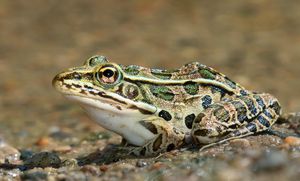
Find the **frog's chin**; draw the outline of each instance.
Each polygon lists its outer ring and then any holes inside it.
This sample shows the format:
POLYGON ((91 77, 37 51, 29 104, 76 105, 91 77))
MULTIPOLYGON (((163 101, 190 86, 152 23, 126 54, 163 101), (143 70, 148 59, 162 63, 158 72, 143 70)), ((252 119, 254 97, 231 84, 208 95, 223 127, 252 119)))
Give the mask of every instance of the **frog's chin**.
POLYGON ((137 146, 142 146, 148 141, 154 138, 156 136, 138 122, 145 119, 150 116, 143 114, 137 109, 133 109, 117 104, 109 102, 101 101, 90 98, 73 95, 64 95, 69 99, 73 101, 78 102, 86 111, 89 116, 99 124, 103 127, 116 133, 120 135, 126 139, 130 143, 137 146))

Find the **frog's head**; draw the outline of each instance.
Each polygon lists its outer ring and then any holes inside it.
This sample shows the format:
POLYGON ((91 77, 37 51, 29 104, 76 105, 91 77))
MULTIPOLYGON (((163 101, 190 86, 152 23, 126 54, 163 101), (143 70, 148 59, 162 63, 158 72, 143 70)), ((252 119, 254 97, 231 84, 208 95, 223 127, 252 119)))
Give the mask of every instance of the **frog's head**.
POLYGON ((83 66, 69 69, 55 76, 52 83, 54 87, 66 97, 80 104, 88 113, 95 120, 102 126, 119 134, 130 140, 135 140, 131 143, 138 145, 143 143, 153 135, 139 126, 138 121, 139 121, 155 113, 157 108, 142 101, 144 99, 140 89, 136 84, 133 84, 126 80, 126 74, 123 70, 121 65, 109 62, 104 56, 93 56, 85 62, 83 66), (137 134, 141 134, 142 135, 129 134, 134 130, 139 130, 137 134), (132 136, 133 135, 140 138, 133 139, 127 138, 132 136))

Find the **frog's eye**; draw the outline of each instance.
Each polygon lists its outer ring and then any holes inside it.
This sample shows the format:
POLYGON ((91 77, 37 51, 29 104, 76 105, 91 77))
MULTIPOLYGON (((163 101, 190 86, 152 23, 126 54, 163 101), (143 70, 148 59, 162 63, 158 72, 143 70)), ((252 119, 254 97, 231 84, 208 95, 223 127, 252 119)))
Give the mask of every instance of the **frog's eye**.
POLYGON ((113 84, 118 80, 119 76, 118 70, 115 67, 111 66, 104 66, 100 68, 97 73, 97 77, 98 81, 100 81, 102 83, 109 84, 113 84))

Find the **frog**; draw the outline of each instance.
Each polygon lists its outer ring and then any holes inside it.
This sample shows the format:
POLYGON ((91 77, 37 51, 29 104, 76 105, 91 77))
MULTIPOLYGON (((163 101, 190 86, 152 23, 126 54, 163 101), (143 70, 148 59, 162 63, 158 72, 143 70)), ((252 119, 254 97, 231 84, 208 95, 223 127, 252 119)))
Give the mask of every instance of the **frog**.
POLYGON ((129 153, 140 156, 149 156, 156 155, 173 150, 182 148, 188 145, 197 145, 202 149, 234 139, 240 138, 268 130, 276 121, 281 114, 281 106, 277 98, 268 93, 252 91, 246 89, 223 74, 212 68, 197 62, 188 63, 177 69, 168 69, 148 68, 136 65, 122 65, 110 61, 105 56, 95 55, 85 61, 83 65, 68 69, 56 75, 52 82, 54 88, 68 99, 79 103, 91 119, 96 121, 100 126, 121 136, 125 142, 133 147, 129 153))

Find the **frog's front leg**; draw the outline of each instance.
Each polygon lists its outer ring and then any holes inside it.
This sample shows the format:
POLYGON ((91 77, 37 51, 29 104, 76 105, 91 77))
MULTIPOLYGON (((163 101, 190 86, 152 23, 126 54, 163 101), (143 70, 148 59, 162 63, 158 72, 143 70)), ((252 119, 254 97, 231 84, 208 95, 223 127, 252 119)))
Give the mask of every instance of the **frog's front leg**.
POLYGON ((249 135, 266 130, 275 122, 281 113, 281 108, 277 99, 269 94, 250 94, 241 96, 237 96, 232 99, 228 100, 224 100, 218 103, 212 105, 198 115, 194 122, 192 130, 192 135, 195 141, 201 144, 209 144, 203 147, 207 147, 233 139, 249 135))
POLYGON ((140 121, 140 125, 141 124, 150 131, 155 134, 155 137, 147 142, 146 144, 140 147, 136 147, 129 153, 139 156, 151 156, 156 155, 163 152, 170 151, 174 149, 178 148, 183 144, 184 138, 184 133, 173 126, 161 118, 153 116, 154 117, 149 117, 148 119, 140 121))

